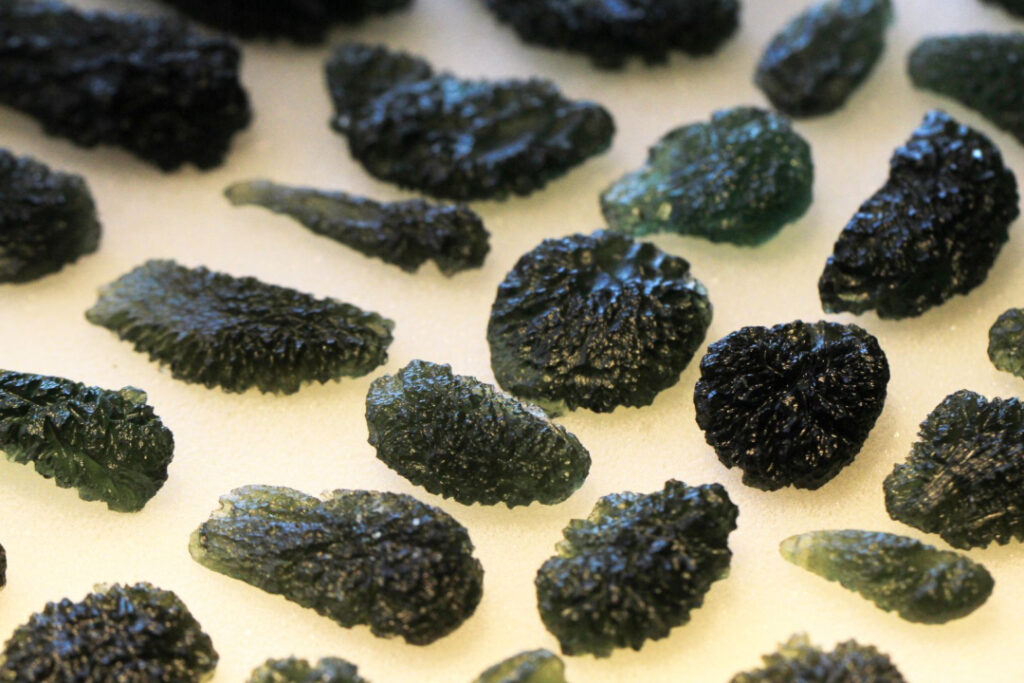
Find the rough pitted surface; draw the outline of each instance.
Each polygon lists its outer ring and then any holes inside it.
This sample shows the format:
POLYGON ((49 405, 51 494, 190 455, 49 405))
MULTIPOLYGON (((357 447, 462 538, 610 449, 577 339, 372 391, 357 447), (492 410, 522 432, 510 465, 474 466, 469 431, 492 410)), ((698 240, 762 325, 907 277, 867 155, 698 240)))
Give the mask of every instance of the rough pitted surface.
POLYGON ((318 660, 315 665, 311 665, 307 660, 290 657, 286 659, 270 659, 252 672, 247 683, 370 683, 357 674, 358 667, 342 659, 330 657, 318 660))
POLYGON ((284 487, 246 486, 235 490, 220 499, 220 508, 193 533, 189 549, 196 562, 312 609, 345 627, 366 624, 377 637, 402 636, 409 644, 426 645, 452 632, 473 613, 481 597, 483 572, 480 562, 472 556, 473 547, 465 528, 443 511, 403 494, 338 489, 321 499, 284 487))
POLYGON ((99 586, 79 603, 66 599, 48 605, 16 630, 5 644, 0 660, 0 681, 15 683, 71 682, 164 683, 196 683, 207 678, 219 661, 210 639, 177 595, 145 583, 133 585, 99 586))
POLYGON ((745 245, 759 244, 774 235, 784 225, 800 217, 811 203, 814 170, 809 146, 782 115, 756 108, 743 107, 715 112, 710 123, 690 124, 670 131, 651 148, 645 166, 620 178, 601 195, 601 206, 607 222, 616 230, 637 235, 655 232, 674 232, 745 245))
POLYGON ((623 493, 602 497, 586 520, 573 519, 563 531, 564 539, 557 546, 558 554, 544 562, 535 579, 540 615, 547 629, 558 638, 563 653, 570 655, 589 653, 599 657, 610 655, 613 648, 630 647, 638 651, 645 641, 666 638, 671 628, 687 623, 690 610, 700 607, 711 584, 726 574, 732 555, 726 543, 730 532, 735 529, 738 510, 719 483, 692 487, 671 479, 661 491, 649 494, 623 493))
POLYGON ((103 500, 111 510, 128 512, 140 510, 165 483, 174 448, 173 436, 146 402, 146 393, 131 386, 115 391, 89 386, 63 378, 0 370, 0 448, 10 460, 23 464, 33 464, 37 472, 63 488, 75 487, 83 500, 103 500))
POLYGON ((264 392, 295 393, 304 381, 324 382, 346 376, 363 376, 385 362, 394 322, 335 299, 320 299, 288 288, 267 284, 251 277, 237 278, 201 267, 189 269, 167 260, 151 260, 102 288, 97 303, 85 313, 88 321, 112 330, 154 360, 167 365, 175 378, 237 393, 254 386, 264 392))
POLYGON ((806 323, 798 321, 773 327, 745 327, 710 345, 700 365, 701 374, 694 391, 697 422, 724 466, 742 468, 744 484, 772 491, 789 485, 814 490, 829 481, 855 458, 882 410, 889 378, 888 362, 875 337, 859 327, 829 322, 806 323))
POLYGON ((989 334, 988 356, 995 367, 1000 370, 1011 373, 1019 377, 1024 377, 1024 309, 1012 308, 1002 313, 990 329, 989 334))
POLYGON ((228 150, 232 135, 248 125, 251 116, 247 96, 239 82, 239 50, 223 38, 205 36, 176 21, 104 12, 81 12, 51 0, 7 0, 0 4, 0 102, 36 117, 48 134, 64 137, 87 148, 99 144, 116 144, 166 171, 188 162, 205 169, 219 165, 228 150))
POLYGON ((473 683, 566 683, 564 672, 564 664, 558 656, 545 649, 524 652, 502 661, 483 672, 473 683))
POLYGON ((806 635, 794 635, 774 653, 762 657, 764 668, 738 674, 731 679, 730 683, 905 683, 905 679, 887 655, 878 651, 874 646, 863 646, 852 640, 838 644, 832 651, 826 652, 810 643, 806 635))
POLYGON ((1024 17, 1024 0, 983 0, 983 1, 999 5, 1011 13, 1020 16, 1024 17))
POLYGON ((965 294, 982 283, 1008 236, 1008 226, 1019 214, 1016 178, 1004 165, 1000 152, 988 138, 939 111, 931 111, 906 144, 896 150, 890 162, 890 175, 885 185, 861 206, 839 237, 818 284, 824 311, 831 313, 849 311, 858 314, 873 308, 881 318, 914 317, 958 294, 965 294))
POLYGON ((487 505, 505 503, 509 508, 538 501, 551 505, 567 499, 586 480, 591 460, 588 452, 573 435, 546 417, 541 409, 518 401, 471 377, 453 375, 450 366, 415 360, 393 376, 386 375, 373 381, 365 402, 370 444, 377 449, 377 457, 398 473, 429 491, 468 505, 477 502, 487 505))
POLYGON ((610 114, 596 103, 566 99, 549 80, 467 81, 446 73, 436 74, 425 61, 406 54, 360 44, 344 44, 327 61, 327 81, 337 114, 331 125, 347 137, 351 153, 374 177, 436 196, 463 200, 503 198, 510 193, 527 195, 609 146, 615 128, 610 114))
POLYGON ((258 205, 293 218, 317 234, 323 235, 367 255, 398 266, 408 272, 415 272, 427 259, 435 261, 442 273, 449 276, 464 269, 481 267, 489 248, 489 236, 479 216, 464 204, 433 204, 418 199, 387 203, 382 203, 340 192, 329 192, 306 188, 294 188, 263 181, 251 181, 233 184, 224 193, 234 205, 258 205))

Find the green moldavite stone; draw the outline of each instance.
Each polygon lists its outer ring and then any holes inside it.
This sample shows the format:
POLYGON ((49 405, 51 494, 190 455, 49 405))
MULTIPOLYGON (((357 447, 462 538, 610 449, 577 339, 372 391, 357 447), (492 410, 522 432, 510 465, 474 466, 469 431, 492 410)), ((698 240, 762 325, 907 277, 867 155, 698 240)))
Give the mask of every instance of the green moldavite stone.
POLYGON ((269 659, 251 673, 248 683, 369 683, 365 679, 358 675, 356 666, 340 658, 321 658, 314 666, 304 659, 291 657, 284 659, 269 659))
POLYGON ((958 553, 939 550, 912 538, 885 533, 853 530, 811 532, 786 538, 780 545, 780 552, 786 560, 860 594, 885 611, 895 611, 905 620, 921 623, 942 623, 968 615, 984 603, 990 595, 994 585, 992 577, 983 566, 958 553))
POLYGON ((738 674, 731 679, 730 683, 904 683, 905 679, 887 655, 880 652, 873 646, 863 646, 852 640, 838 644, 832 651, 826 652, 810 643, 806 635, 801 634, 793 636, 775 652, 761 657, 764 664, 762 668, 738 674))
POLYGON ((672 130, 651 148, 646 165, 615 182, 601 197, 602 210, 611 228, 637 236, 655 232, 673 232, 704 237, 712 241, 754 246, 772 237, 784 225, 802 216, 811 203, 814 172, 809 145, 782 115, 748 106, 715 112, 710 123, 696 123, 672 130))
POLYGON ((7 561, 6 552, 3 546, 0 544, 0 588, 3 588, 6 584, 6 579, 7 561))
POLYGON ((989 337, 988 356, 995 367, 1000 370, 1011 373, 1019 377, 1024 377, 1024 309, 1013 308, 1004 312, 990 328, 989 337))
POLYGON ((485 670, 473 683, 566 683, 564 672, 564 664, 560 658, 546 649, 523 652, 503 661, 485 670))

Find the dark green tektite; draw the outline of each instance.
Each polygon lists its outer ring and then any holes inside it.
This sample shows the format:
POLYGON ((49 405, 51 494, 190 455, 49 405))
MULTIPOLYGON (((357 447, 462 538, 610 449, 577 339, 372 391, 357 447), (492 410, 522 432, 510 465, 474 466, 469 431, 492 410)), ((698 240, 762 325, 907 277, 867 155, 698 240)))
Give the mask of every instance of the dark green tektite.
POLYGON ((539 649, 521 653, 500 662, 484 671, 473 683, 566 683, 564 672, 564 664, 558 656, 545 649, 539 649))
POLYGON ((1012 308, 1004 312, 990 328, 989 335, 988 356, 995 367, 1000 370, 1011 373, 1019 377, 1024 377, 1024 309, 1012 308))
POLYGON ((805 634, 796 634, 779 646, 778 650, 762 657, 763 668, 740 673, 731 679, 730 683, 905 683, 905 679, 887 655, 878 651, 874 646, 860 644, 853 640, 840 643, 832 650, 827 652, 812 644, 805 634))
POLYGON ((311 665, 307 660, 294 657, 283 659, 269 659, 251 673, 247 683, 370 683, 357 674, 358 667, 342 659, 330 657, 318 660, 315 665, 311 665))

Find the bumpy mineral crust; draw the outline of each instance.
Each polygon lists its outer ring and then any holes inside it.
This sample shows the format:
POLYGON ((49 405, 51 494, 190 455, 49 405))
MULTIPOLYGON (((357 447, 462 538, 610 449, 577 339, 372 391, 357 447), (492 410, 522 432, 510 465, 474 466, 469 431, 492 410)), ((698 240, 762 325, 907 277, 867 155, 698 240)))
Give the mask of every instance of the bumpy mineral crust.
POLYGON ((500 662, 484 671, 473 683, 566 683, 564 672, 564 664, 558 656, 545 649, 523 652, 500 662))
POLYGON ((284 487, 246 486, 220 498, 220 508, 192 534, 189 550, 195 560, 208 568, 246 582, 314 610, 347 628, 364 623, 379 637, 402 636, 409 644, 426 645, 452 632, 473 613, 481 597, 483 572, 480 562, 472 556, 473 547, 465 528, 443 511, 403 494, 338 489, 321 499, 284 487))
POLYGON ((775 652, 761 657, 764 664, 762 668, 738 674, 731 679, 730 683, 905 683, 905 679, 887 655, 878 651, 874 646, 863 646, 853 640, 840 643, 831 651, 826 652, 810 643, 806 635, 793 636, 775 652))
POLYGON ((990 329, 989 334, 988 356, 995 367, 1000 370, 1011 373, 1019 377, 1024 377, 1024 309, 1012 308, 1002 313, 990 329))
POLYGON ((312 665, 306 660, 293 657, 285 659, 270 659, 252 672, 247 683, 370 683, 358 675, 356 666, 340 658, 322 658, 312 665))

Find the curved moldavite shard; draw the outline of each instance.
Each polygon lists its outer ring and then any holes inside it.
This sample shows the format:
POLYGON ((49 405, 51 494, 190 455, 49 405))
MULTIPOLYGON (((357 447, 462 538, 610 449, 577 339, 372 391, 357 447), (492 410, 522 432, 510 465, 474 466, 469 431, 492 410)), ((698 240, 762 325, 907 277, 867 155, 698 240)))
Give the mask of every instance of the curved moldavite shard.
POLYGON ((546 649, 537 650, 524 652, 502 661, 484 671, 473 683, 567 683, 564 674, 564 665, 561 659, 546 649))
POLYGON ((319 499, 285 487, 249 486, 236 489, 220 499, 220 508, 193 533, 189 549, 196 562, 317 611, 346 627, 367 624, 375 635, 385 637, 401 636, 410 644, 425 645, 453 631, 473 613, 481 597, 483 569, 472 555, 473 546, 465 528, 443 511, 403 494, 339 489, 319 499))
POLYGON ((990 329, 989 334, 988 356, 995 367, 1000 370, 1011 373, 1019 377, 1024 377, 1024 309, 1012 308, 1002 313, 990 329))
POLYGON ((340 658, 322 658, 312 665, 306 660, 290 657, 286 659, 269 659, 251 673, 247 683, 369 683, 365 679, 358 675, 356 666, 340 658))
POLYGON ((189 269, 168 260, 151 260, 102 288, 97 303, 85 313, 88 321, 107 328, 134 344, 135 349, 168 366, 175 378, 237 393, 256 385, 262 392, 293 393, 306 381, 326 382, 345 376, 363 376, 386 361, 393 322, 378 315, 330 298, 320 299, 288 288, 267 284, 251 277, 237 278, 200 267, 189 269))
POLYGON ((813 166, 809 144, 793 130, 788 120, 779 114, 748 106, 715 112, 710 123, 696 123, 671 130, 651 148, 645 165, 615 182, 601 196, 601 208, 610 226, 619 231, 639 235, 655 232, 674 232, 704 237, 715 242, 725 241, 745 245, 759 244, 772 236, 784 225, 800 217, 812 202, 813 166))
POLYGON ((1008 226, 1019 214, 1016 178, 1004 165, 1000 152, 988 138, 940 111, 931 111, 906 144, 896 150, 890 162, 890 175, 885 185, 863 204, 840 234, 818 284, 823 309, 829 313, 848 311, 858 314, 873 308, 881 318, 914 317, 958 294, 965 294, 983 282, 1008 235, 1008 226))
POLYGON ((535 579, 540 616, 548 630, 559 639, 563 653, 571 655, 589 653, 601 657, 609 655, 614 647, 630 647, 638 651, 645 641, 666 637, 671 628, 687 623, 690 611, 702 605, 704 596, 713 582, 726 576, 731 556, 727 543, 729 533, 735 528, 738 511, 720 484, 692 487, 671 479, 661 491, 649 494, 623 493, 602 497, 586 520, 572 520, 563 532, 565 538, 557 546, 558 554, 544 562, 535 579))
POLYGON ((0 370, 0 447, 11 461, 23 464, 33 464, 37 472, 63 488, 76 487, 81 498, 88 501, 101 500, 112 510, 127 512, 141 510, 167 480, 167 469, 173 457, 173 436, 146 402, 146 393, 130 386, 115 392, 62 378, 0 370))
POLYGON ((77 603, 67 599, 47 604, 43 611, 32 615, 28 622, 16 629, 0 654, 0 681, 17 683, 64 681, 115 681, 129 683, 145 683, 155 681, 194 683, 206 679, 216 666, 218 657, 210 638, 175 593, 157 588, 147 583, 132 585, 97 586, 93 592, 77 603))
POLYGON ((293 188, 265 181, 251 181, 233 184, 224 193, 234 205, 256 204, 293 218, 317 234, 323 235, 365 254, 398 266, 408 272, 414 272, 428 259, 435 261, 442 273, 449 276, 466 269, 480 267, 489 249, 489 236, 479 216, 463 204, 432 204, 418 199, 388 203, 382 203, 340 192, 328 192, 307 188, 293 188))
POLYGON ((884 482, 886 508, 892 518, 926 532, 937 533, 953 547, 964 549, 986 546, 993 541, 1006 545, 1012 537, 1024 541, 1024 405, 1016 399, 987 399, 973 392, 962 390, 946 397, 921 424, 917 440, 906 463, 897 465, 884 482))
POLYGON ((562 502, 581 486, 589 471, 591 458, 577 438, 547 418, 539 408, 522 403, 471 377, 453 375, 450 366, 415 360, 393 376, 385 375, 372 382, 366 400, 366 416, 370 441, 382 461, 404 477, 430 491, 468 505, 477 502, 490 506, 503 501, 509 508, 538 501, 547 505, 562 502))
POLYGON ((164 19, 99 12, 81 12, 51 0, 8 0, 0 4, 0 102, 37 117, 47 134, 65 137, 79 145, 116 144, 166 171, 188 162, 205 169, 221 164, 234 133, 248 125, 251 116, 247 96, 239 82, 239 51, 230 41, 194 32, 181 23, 164 19))
POLYGON ((883 51, 885 30, 892 20, 892 6, 890 0, 828 0, 814 5, 791 21, 770 42, 755 71, 755 82, 776 108, 792 116, 811 116, 829 113, 841 107, 857 87, 867 78, 883 51))
POLYGON ((724 466, 743 469, 743 483, 768 491, 791 485, 814 490, 829 481, 855 458, 882 410, 890 374, 887 360, 875 337, 859 327, 829 322, 806 323, 800 321, 768 327, 746 327, 710 345, 700 365, 701 374, 694 391, 696 420, 724 466))
POLYGON ((853 640, 840 643, 831 651, 826 652, 810 643, 806 635, 801 634, 793 636, 775 652, 761 657, 765 667, 735 675, 729 683, 905 683, 905 679, 887 655, 878 651, 874 646, 863 646, 853 640))
POLYGON ((405 54, 358 44, 346 44, 337 49, 327 62, 328 84, 337 113, 332 125, 348 138, 351 153, 375 177, 436 196, 463 200, 503 198, 510 193, 528 195, 589 157, 607 149, 615 130, 611 115, 596 103, 566 99, 549 80, 467 81, 448 74, 434 75, 428 63, 405 54))

